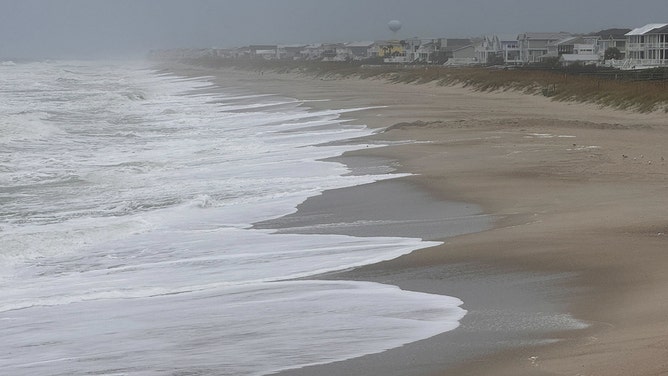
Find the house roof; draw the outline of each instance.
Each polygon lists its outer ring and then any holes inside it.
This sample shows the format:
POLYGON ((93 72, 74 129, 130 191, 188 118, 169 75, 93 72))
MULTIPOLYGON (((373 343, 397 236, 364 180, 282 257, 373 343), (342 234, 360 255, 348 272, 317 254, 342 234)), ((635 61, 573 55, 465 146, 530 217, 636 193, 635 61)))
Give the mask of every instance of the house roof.
POLYGON ((563 39, 557 41, 548 43, 553 46, 569 45, 582 44, 586 44, 591 45, 597 43, 594 41, 601 38, 598 36, 574 36, 563 39))
POLYGON ((666 26, 652 30, 653 33, 659 33, 661 34, 668 33, 668 25, 666 25, 666 26))
POLYGON ((474 45, 473 44, 469 44, 469 45, 464 46, 454 49, 453 52, 455 51, 459 51, 471 48, 474 48, 474 45))
POLYGON ((372 41, 360 41, 358 42, 351 42, 346 44, 347 47, 370 47, 374 45, 376 43, 372 41))
POLYGON ((663 29, 667 27, 668 25, 667 23, 651 23, 653 24, 648 24, 642 27, 636 28, 625 34, 626 36, 643 35, 647 34, 658 29, 663 29))
POLYGON ((425 42, 427 43, 422 43, 420 46, 420 48, 427 47, 434 47, 438 46, 438 44, 434 42, 425 42))
POLYGON ((570 36, 570 34, 563 32, 525 32, 527 33, 520 34, 517 39, 524 39, 545 40, 561 40, 566 38, 570 36))
POLYGON ((574 44, 579 40, 581 40, 581 37, 566 37, 568 38, 558 40, 558 41, 551 43, 554 45, 563 45, 574 44))
POLYGON ((631 29, 625 28, 614 28, 610 29, 606 29, 589 35, 598 36, 605 39, 625 39, 625 35, 629 32, 631 31, 631 29))
POLYGON ((445 46, 450 47, 453 49, 464 46, 470 45, 471 43, 471 39, 457 38, 446 38, 441 40, 443 41, 441 42, 445 41, 445 46))
POLYGON ((517 42, 518 39, 516 34, 499 34, 498 37, 499 41, 502 42, 517 42))

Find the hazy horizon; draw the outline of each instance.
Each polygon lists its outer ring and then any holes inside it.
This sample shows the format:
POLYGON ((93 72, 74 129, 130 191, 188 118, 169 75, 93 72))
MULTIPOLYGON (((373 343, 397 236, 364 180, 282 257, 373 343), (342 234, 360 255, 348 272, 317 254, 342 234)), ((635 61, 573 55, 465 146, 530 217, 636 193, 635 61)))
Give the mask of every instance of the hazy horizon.
POLYGON ((388 20, 397 19, 404 24, 397 37, 475 37, 495 33, 503 34, 536 31, 587 33, 615 27, 635 28, 653 22, 668 22, 668 1, 648 0, 635 2, 632 7, 623 2, 598 0, 563 3, 540 3, 533 0, 471 0, 464 4, 454 1, 422 0, 342 0, 336 1, 302 0, 188 0, 0 0, 0 58, 80 58, 141 56, 152 49, 187 47, 200 48, 216 47, 225 48, 254 44, 278 44, 334 42, 387 39, 393 36, 387 28, 388 20), (665 19, 655 19, 655 14, 666 14, 665 19))

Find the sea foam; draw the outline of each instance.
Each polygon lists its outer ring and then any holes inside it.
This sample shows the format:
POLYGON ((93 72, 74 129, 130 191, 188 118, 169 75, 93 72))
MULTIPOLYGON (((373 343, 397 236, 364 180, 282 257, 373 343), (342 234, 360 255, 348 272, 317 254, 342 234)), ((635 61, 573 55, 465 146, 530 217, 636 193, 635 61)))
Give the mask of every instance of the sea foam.
POLYGON ((186 78, 156 73, 144 67, 72 62, 51 62, 0 66, 0 113, 7 121, 0 124, 0 201, 0 322, 0 368, 11 375, 107 373, 150 376, 174 372, 259 375, 285 369, 332 362, 384 350, 454 329, 465 312, 456 298, 403 291, 396 287, 364 282, 292 280, 390 259, 436 243, 407 238, 280 234, 251 228, 253 223, 291 214, 301 202, 324 191, 403 176, 399 174, 352 175, 342 164, 322 160, 354 149, 381 146, 335 142, 372 134, 368 127, 342 122, 339 115, 356 109, 307 110, 299 100, 216 88, 205 78, 186 78))

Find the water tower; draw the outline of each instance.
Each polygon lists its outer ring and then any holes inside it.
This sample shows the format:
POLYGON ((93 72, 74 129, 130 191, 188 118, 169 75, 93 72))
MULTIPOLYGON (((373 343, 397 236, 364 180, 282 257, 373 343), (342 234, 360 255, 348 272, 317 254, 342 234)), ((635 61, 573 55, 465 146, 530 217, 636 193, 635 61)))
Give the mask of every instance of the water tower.
POLYGON ((393 20, 388 23, 388 28, 392 31, 394 36, 396 36, 397 32, 402 28, 402 24, 400 21, 396 20, 393 20))

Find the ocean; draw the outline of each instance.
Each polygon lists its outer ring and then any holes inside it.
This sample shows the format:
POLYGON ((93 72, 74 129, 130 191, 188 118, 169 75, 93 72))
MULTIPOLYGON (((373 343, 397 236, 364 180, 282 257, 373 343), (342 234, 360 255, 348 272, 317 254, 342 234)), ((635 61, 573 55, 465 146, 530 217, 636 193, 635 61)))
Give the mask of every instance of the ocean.
POLYGON ((217 88, 208 77, 187 78, 161 72, 141 63, 115 64, 58 61, 0 65, 0 339, 0 370, 6 375, 198 375, 264 375, 309 365, 324 364, 384 351, 455 329, 466 312, 459 298, 405 291, 394 286, 368 282, 318 280, 310 277, 394 258, 438 243, 412 238, 279 233, 274 230, 252 228, 252 224, 292 214, 300 203, 325 191, 404 176, 390 171, 355 175, 343 164, 325 160, 355 149, 382 146, 353 140, 374 133, 370 128, 341 120, 341 115, 358 109, 310 110, 306 101, 274 95, 258 95, 239 88, 217 88))

